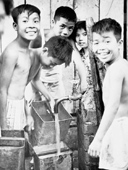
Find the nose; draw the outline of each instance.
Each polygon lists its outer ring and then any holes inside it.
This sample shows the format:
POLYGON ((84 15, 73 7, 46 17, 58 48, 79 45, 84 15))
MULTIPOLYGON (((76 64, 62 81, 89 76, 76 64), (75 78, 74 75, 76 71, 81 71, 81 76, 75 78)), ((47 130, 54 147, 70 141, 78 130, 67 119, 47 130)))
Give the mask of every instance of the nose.
POLYGON ((82 41, 83 40, 83 36, 81 34, 79 37, 79 41, 82 41))
POLYGON ((32 28, 36 26, 35 25, 33 21, 29 21, 28 23, 28 27, 32 28))
POLYGON ((69 34, 69 31, 66 27, 63 31, 63 35, 66 36, 70 35, 69 34))
POLYGON ((100 43, 99 46, 99 50, 104 50, 106 47, 105 43, 100 43))

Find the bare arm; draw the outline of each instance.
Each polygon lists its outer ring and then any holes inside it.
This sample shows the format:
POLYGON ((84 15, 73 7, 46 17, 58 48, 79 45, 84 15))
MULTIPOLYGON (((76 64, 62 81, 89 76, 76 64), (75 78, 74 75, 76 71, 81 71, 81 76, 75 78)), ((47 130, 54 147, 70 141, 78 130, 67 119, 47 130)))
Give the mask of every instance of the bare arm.
POLYGON ((37 74, 34 78, 32 82, 32 83, 36 89, 42 93, 46 99, 46 100, 50 101, 51 99, 50 93, 49 92, 45 86, 43 84, 40 79, 40 74, 42 70, 41 71, 41 67, 37 74))
POLYGON ((54 100, 47 89, 41 81, 40 78, 40 74, 42 70, 40 69, 39 71, 33 80, 32 83, 36 89, 37 90, 41 92, 49 103, 50 103, 51 111, 54 112, 54 108, 55 102, 54 100))
POLYGON ((118 110, 120 103, 121 94, 123 81, 123 74, 121 70, 118 68, 117 70, 117 67, 114 67, 109 70, 109 80, 108 78, 109 84, 109 89, 108 93, 109 93, 107 104, 105 105, 105 109, 100 125, 93 141, 89 147, 89 151, 88 151, 91 156, 99 156, 100 150, 100 145, 104 136, 106 133, 108 129, 112 123, 118 110))
POLYGON ((73 47, 74 49, 72 54, 73 56, 73 60, 76 65, 76 70, 77 68, 80 79, 81 91, 82 93, 85 92, 85 91, 87 87, 86 74, 87 76, 84 64, 78 51, 75 46, 74 44, 73 47))
POLYGON ((0 77, 1 78, 0 83, 0 126, 3 128, 7 127, 6 126, 6 116, 5 118, 6 113, 7 97, 8 93, 8 89, 10 84, 14 69, 16 64, 17 58, 13 53, 12 51, 11 53, 12 49, 11 51, 7 51, 3 53, 2 58, 3 56, 3 61, 1 66, 1 70, 0 77))

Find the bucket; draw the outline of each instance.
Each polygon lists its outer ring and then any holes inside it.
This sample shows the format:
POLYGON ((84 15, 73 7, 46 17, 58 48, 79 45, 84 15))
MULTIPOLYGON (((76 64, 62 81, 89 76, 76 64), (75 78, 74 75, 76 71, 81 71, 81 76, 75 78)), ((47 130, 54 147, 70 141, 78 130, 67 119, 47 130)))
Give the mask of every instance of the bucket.
POLYGON ((0 138, 0 169, 3 170, 25 170, 25 148, 24 150, 25 146, 25 139, 23 138, 15 138, 7 137, 4 137, 0 138))
MULTIPOLYGON (((38 101, 36 102, 32 102, 32 108, 31 112, 34 119, 34 129, 32 132, 31 138, 30 140, 32 144, 32 146, 36 146, 52 144, 56 143, 56 139, 55 122, 54 117, 49 108, 46 101, 38 101)), ((73 119, 71 115, 66 111, 61 103, 58 106, 58 116, 60 128, 60 141, 64 141, 68 131, 70 124, 73 119)))
POLYGON ((56 144, 47 145, 46 147, 46 145, 40 146, 35 146, 34 149, 35 153, 34 158, 34 169, 37 170, 72 170, 73 157, 72 152, 63 142, 60 143, 61 147, 61 151, 59 155, 57 155, 56 146, 56 144))

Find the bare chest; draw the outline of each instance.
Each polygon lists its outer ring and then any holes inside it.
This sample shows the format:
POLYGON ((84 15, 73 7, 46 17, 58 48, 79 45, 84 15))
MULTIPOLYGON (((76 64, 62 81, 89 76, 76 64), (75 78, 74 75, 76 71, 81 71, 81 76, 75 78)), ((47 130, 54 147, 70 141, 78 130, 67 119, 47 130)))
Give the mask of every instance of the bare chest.
POLYGON ((20 74, 28 74, 31 66, 31 57, 29 52, 25 53, 21 52, 19 52, 19 54, 16 66, 16 71, 20 74))
POLYGON ((108 102, 109 92, 109 80, 107 74, 104 79, 103 86, 103 101, 106 106, 107 100, 108 102))

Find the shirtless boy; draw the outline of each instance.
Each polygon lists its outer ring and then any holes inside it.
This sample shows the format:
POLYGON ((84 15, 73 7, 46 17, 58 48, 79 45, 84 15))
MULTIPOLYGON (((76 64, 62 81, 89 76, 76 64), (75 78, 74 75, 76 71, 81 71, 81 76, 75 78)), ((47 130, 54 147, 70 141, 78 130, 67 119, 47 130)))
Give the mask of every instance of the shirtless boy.
MULTIPOLYGON (((57 36, 50 39, 44 46, 44 48, 36 49, 30 49, 28 48, 31 41, 35 39, 38 35, 40 27, 40 11, 37 7, 27 4, 23 4, 13 9, 12 15, 14 22, 13 24, 14 28, 17 32, 17 38, 7 46, 5 50, 2 54, 2 63, 0 77, 1 77, 0 86, 0 127, 3 129, 9 129, 22 130, 26 124, 27 125, 33 127, 33 121, 32 117, 29 111, 25 113, 26 109, 26 106, 24 102, 24 98, 25 88, 28 82, 30 82, 36 75, 40 67, 40 63, 45 67, 51 67, 55 65, 65 63, 67 66, 71 60, 72 51, 72 47, 69 41, 64 38, 57 36), (66 53, 62 53, 61 51, 62 50, 66 53), (64 43, 67 46, 63 46, 64 43)), ((43 90, 41 92, 44 90, 40 88, 39 90, 43 90)))
POLYGON ((100 124, 94 139, 90 145, 88 151, 89 155, 95 157, 99 157, 99 168, 113 170, 126 170, 128 167, 128 64, 127 60, 123 59, 120 54, 121 42, 121 27, 119 23, 113 19, 109 18, 101 20, 94 24, 92 28, 93 36, 93 50, 95 54, 106 66, 107 72, 104 80, 103 89, 103 99, 105 107, 104 113, 100 124))
MULTIPOLYGON (((53 26, 52 27, 47 34, 45 38, 46 38, 46 41, 53 36, 57 36, 60 35, 60 36, 68 38, 72 44, 72 45, 74 49, 72 55, 72 59, 76 66, 76 68, 78 71, 78 72, 80 79, 80 88, 82 93, 85 92, 86 88, 86 71, 80 55, 75 46, 75 44, 71 38, 70 40, 70 37, 73 32, 77 19, 75 11, 71 8, 67 6, 60 6, 55 12, 53 21, 52 22, 53 26)), ((65 90, 62 78, 63 65, 59 66, 57 66, 51 69, 46 69, 42 68, 40 72, 40 78, 42 82, 49 91, 53 98, 56 99, 60 98, 64 96, 65 96, 65 90)), ((36 44, 36 39, 34 44, 34 41, 32 47, 34 48, 36 44)))

